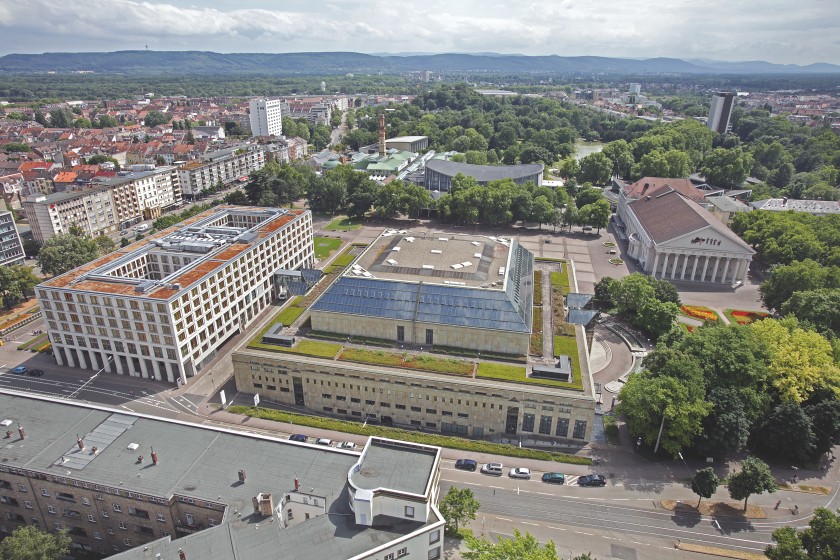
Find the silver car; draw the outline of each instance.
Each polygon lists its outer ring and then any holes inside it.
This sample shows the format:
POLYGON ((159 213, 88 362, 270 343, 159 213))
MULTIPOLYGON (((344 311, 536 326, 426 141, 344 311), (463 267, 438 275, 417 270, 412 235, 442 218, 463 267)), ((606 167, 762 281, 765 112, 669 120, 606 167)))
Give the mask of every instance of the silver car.
POLYGON ((526 468, 511 468, 509 472, 509 477, 519 479, 531 479, 531 473, 530 469, 526 468))

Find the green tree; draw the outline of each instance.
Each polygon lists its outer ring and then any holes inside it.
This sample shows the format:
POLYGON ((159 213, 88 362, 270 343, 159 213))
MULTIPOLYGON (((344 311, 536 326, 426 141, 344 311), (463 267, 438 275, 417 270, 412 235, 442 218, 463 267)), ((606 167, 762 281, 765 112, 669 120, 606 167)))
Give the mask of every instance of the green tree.
POLYGON ((235 190, 226 195, 224 199, 227 204, 247 206, 251 204, 250 200, 243 191, 239 190, 235 190))
POLYGON ((49 123, 51 128, 70 128, 74 119, 74 115, 71 111, 64 109, 58 108, 50 111, 50 116, 49 123))
POLYGON ((741 462, 741 470, 737 473, 730 475, 728 482, 729 493, 732 499, 737 500, 744 499, 744 511, 746 511, 748 499, 752 494, 761 494, 765 492, 774 493, 778 488, 774 478, 767 464, 755 457, 748 457, 741 462))
POLYGON ((807 415, 811 420, 814 436, 814 449, 811 457, 818 457, 823 454, 828 452, 836 445, 840 444, 840 402, 832 395, 829 399, 807 405, 804 410, 807 415))
POLYGON ((790 296, 781 306, 781 314, 786 315, 793 315, 803 323, 810 325, 825 335, 830 333, 834 336, 840 335, 840 288, 803 291, 794 291, 790 296))
POLYGON ((11 309, 16 302, 24 295, 15 274, 11 267, 0 267, 0 296, 8 309, 11 309))
POLYGON ((613 166, 613 162, 608 159, 602 152, 596 152, 585 157, 580 160, 580 171, 577 177, 578 181, 583 182, 589 182, 596 185, 604 185, 610 182, 613 166))
POLYGON ((612 173, 620 177, 628 177, 635 162, 629 145, 626 140, 620 139, 606 144, 602 151, 607 158, 614 163, 612 173))
POLYGON ((81 116, 80 118, 74 119, 73 126, 77 128, 92 128, 92 124, 90 120, 81 116))
POLYGON ((692 491, 699 496, 697 507, 699 507, 703 497, 708 499, 712 497, 720 484, 720 480, 711 466, 703 469, 697 470, 692 478, 691 485, 692 491))
POLYGON ((567 179, 577 177, 580 172, 580 165, 576 159, 571 157, 562 160, 558 168, 558 173, 560 177, 567 179))
POLYGON ((462 557, 467 560, 558 560, 556 547, 551 540, 543 546, 538 540, 529 533, 522 534, 518 529, 514 529, 514 538, 499 538, 497 542, 493 543, 483 538, 467 537, 467 545, 468 551, 463 553, 462 557))
POLYGON ((476 518, 476 514, 481 504, 476 500, 471 490, 467 488, 460 489, 455 487, 451 487, 445 497, 440 500, 439 507, 440 511, 446 522, 446 529, 447 533, 454 535, 458 534, 459 527, 476 518))
POLYGON ((706 456, 723 457, 730 453, 740 451, 746 444, 749 436, 751 424, 743 401, 737 389, 726 387, 719 387, 715 386, 707 393, 707 401, 713 404, 713 410, 703 421, 703 429, 695 445, 706 456))
POLYGON ((433 200, 428 190, 418 185, 409 183, 404 185, 402 204, 403 211, 411 218, 416 219, 420 217, 422 210, 433 208, 433 200))
POLYGON ((628 428, 632 436, 639 436, 648 445, 655 446, 658 439, 661 447, 670 455, 676 457, 684 448, 688 447, 700 432, 702 419, 711 411, 711 405, 703 400, 704 392, 702 385, 668 376, 656 376, 646 371, 632 374, 619 393, 620 404, 617 411, 625 416, 628 428))
POLYGON ((816 445, 816 437, 814 433, 811 420, 797 403, 789 402, 784 402, 774 408, 764 420, 760 438, 761 447, 767 450, 778 458, 797 463, 802 463, 812 456, 816 445))
POLYGON ((153 110, 147 113, 144 119, 144 126, 151 128, 164 124, 168 123, 171 118, 166 114, 162 112, 153 110))
POLYGON ((131 242, 128 238, 124 237, 123 236, 120 240, 120 247, 123 248, 131 244, 131 242))
POLYGON ((69 552, 71 541, 66 530, 55 533, 43 532, 33 525, 25 525, 17 529, 0 543, 0 555, 5 560, 57 560, 69 552))
POLYGON ((380 186, 376 192, 373 205, 378 216, 384 218, 393 218, 398 217, 402 208, 403 187, 401 181, 393 181, 388 184, 380 186))
POLYGON ((43 112, 39 109, 35 111, 34 116, 34 120, 39 124, 46 127, 47 125, 47 121, 46 117, 43 112))
POLYGON ((78 267, 96 258, 98 254, 99 247, 95 241, 88 236, 71 233, 54 235, 45 241, 38 256, 39 267, 47 275, 56 276, 78 267))
POLYGON ((91 165, 96 165, 100 164, 104 162, 110 162, 114 164, 116 171, 120 171, 120 165, 118 161, 114 158, 103 154, 97 154, 87 159, 87 163, 91 165))
POLYGON ((597 233, 600 233, 600 229, 607 227, 611 213, 610 203, 604 197, 595 202, 584 206, 579 209, 579 215, 578 219, 582 224, 597 228, 597 233))
POLYGON ((838 288, 840 269, 833 267, 825 267, 810 258, 802 261, 795 261, 790 264, 773 267, 770 278, 762 283, 759 290, 762 300, 767 308, 773 311, 781 311, 785 303, 792 297, 795 292, 805 292, 817 290, 824 288, 838 288))
POLYGON ((103 255, 112 252, 116 247, 114 241, 109 237, 103 234, 101 234, 94 239, 98 248, 99 255, 103 255))
POLYGON ((840 557, 840 511, 833 513, 825 508, 817 508, 809 523, 809 527, 800 532, 793 527, 783 527, 773 531, 773 540, 778 544, 768 546, 764 553, 771 560, 833 560, 840 557))
POLYGON ((716 186, 727 188, 738 188, 747 177, 752 166, 752 156, 747 152, 739 148, 726 149, 718 147, 705 157, 700 170, 708 182, 716 186))
POLYGON ((109 115, 105 114, 98 117, 96 124, 96 128, 102 129, 105 128, 112 128, 118 126, 118 121, 113 117, 109 115))

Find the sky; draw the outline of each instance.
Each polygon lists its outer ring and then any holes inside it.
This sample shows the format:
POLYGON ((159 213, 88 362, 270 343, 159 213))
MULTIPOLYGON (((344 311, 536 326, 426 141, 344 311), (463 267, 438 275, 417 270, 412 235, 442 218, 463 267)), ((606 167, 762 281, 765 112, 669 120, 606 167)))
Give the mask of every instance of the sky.
POLYGON ((834 0, 525 0, 500 2, 493 0, 427 0, 407 2, 400 0, 190 0, 135 1, 127 0, 0 0, 0 54, 132 50, 203 50, 219 52, 267 52, 348 51, 370 53, 492 52, 509 54, 578 56, 585 55, 636 58, 666 57, 731 61, 762 60, 777 63, 808 64, 818 62, 840 63, 840 2, 834 0))

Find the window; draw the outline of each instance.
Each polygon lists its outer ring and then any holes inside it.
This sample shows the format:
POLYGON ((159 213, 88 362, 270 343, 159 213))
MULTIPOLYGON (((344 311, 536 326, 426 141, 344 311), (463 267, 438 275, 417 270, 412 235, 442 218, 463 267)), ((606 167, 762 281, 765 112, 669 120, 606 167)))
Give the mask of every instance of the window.
POLYGON ((208 526, 212 527, 216 525, 216 520, 212 518, 208 518, 208 526))
POLYGON ((55 514, 56 512, 55 508, 52 506, 47 506, 48 513, 55 514))
POLYGON ((87 515, 89 522, 95 523, 96 521, 95 517, 93 515, 89 514, 87 515))
POLYGON ((583 439, 585 435, 587 424, 587 422, 583 420, 576 420, 574 425, 573 438, 578 439, 583 439))
POLYGON ((32 502, 27 500, 28 501, 24 501, 25 507, 28 509, 33 509, 33 507, 32 502))
POLYGON ((90 501, 87 497, 83 497, 82 500, 83 505, 90 505, 90 501))
POLYGON ((440 529, 433 531, 430 534, 430 539, 429 544, 434 544, 440 541, 440 529))
POLYGON ((402 548, 398 550, 397 555, 399 557, 401 557, 407 555, 407 546, 406 548, 402 548))
POLYGON ((555 432, 556 436, 564 437, 568 437, 569 422, 569 418, 558 418, 556 427, 555 432))
POLYGON ((114 531, 113 528, 108 528, 107 531, 109 535, 114 535, 114 531))
POLYGON ((531 413, 523 413, 522 431, 527 432, 533 432, 535 424, 535 415, 531 413))
POLYGON ((131 546, 131 540, 127 538, 125 538, 123 542, 124 542, 125 546, 131 546))
POLYGON ((426 344, 429 345, 433 345, 433 330, 431 329, 426 329, 425 332, 425 336, 426 344))
POLYGON ((402 342, 406 341, 405 340, 405 331, 404 326, 397 326, 397 341, 402 342))
POLYGON ((440 546, 429 551, 428 555, 428 559, 431 560, 437 560, 441 558, 441 551, 440 546))
POLYGON ((127 529, 127 526, 125 522, 121 521, 119 523, 119 528, 128 530, 127 529))
POLYGON ((108 511, 104 509, 101 512, 102 517, 107 518, 109 517, 108 511))
POLYGON ((116 512, 121 512, 122 510, 120 505, 118 504, 113 504, 113 510, 116 512))
POLYGON ((156 517, 158 521, 164 522, 166 521, 165 516, 161 513, 157 513, 156 517))
POLYGON ((415 512, 415 508, 412 506, 405 506, 405 517, 407 517, 414 518, 415 512))
POLYGON ((550 434, 551 430, 552 416, 541 415, 540 419, 539 428, 539 434, 550 434))
POLYGON ((101 540, 101 533, 98 531, 93 531, 93 538, 97 540, 101 540))
POLYGON ((46 489, 41 489, 41 492, 43 496, 49 497, 50 495, 48 490, 46 489))
POLYGON ((394 560, 394 553, 389 553, 384 556, 383 560, 394 560))

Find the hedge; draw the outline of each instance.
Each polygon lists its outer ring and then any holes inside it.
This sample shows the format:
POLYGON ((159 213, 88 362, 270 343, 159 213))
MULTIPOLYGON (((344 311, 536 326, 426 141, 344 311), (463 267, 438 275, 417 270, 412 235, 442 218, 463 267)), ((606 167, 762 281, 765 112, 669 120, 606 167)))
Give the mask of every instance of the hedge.
POLYGON ((487 453, 518 458, 551 461, 571 464, 592 465, 591 459, 562 453, 523 448, 510 445, 407 430, 396 428, 369 424, 365 425, 359 423, 323 417, 305 415, 270 409, 241 406, 230 406, 227 410, 232 413, 246 415, 252 417, 293 424, 366 436, 376 436, 479 453, 487 453))

